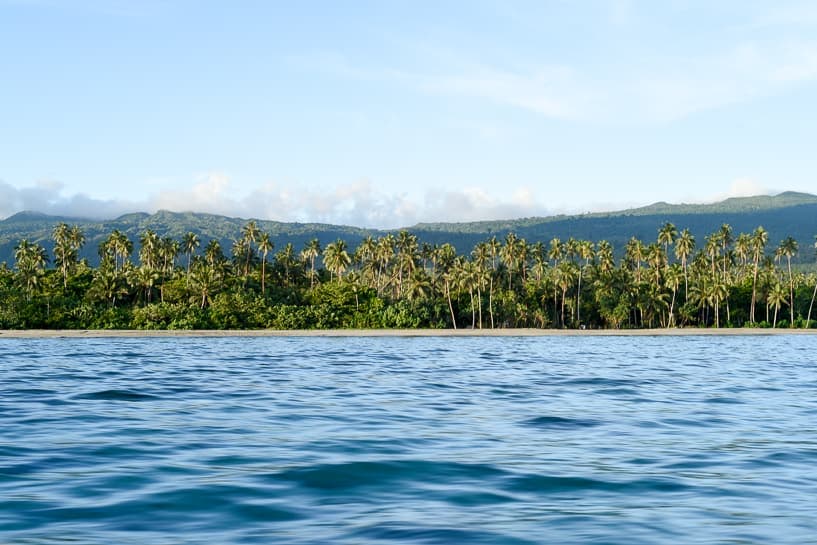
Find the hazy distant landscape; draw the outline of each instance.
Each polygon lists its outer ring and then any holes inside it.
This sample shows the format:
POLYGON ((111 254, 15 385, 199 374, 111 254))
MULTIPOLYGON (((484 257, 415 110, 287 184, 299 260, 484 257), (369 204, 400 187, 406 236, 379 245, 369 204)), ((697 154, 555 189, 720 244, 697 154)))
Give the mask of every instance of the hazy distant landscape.
MULTIPOLYGON (((581 215, 522 218, 511 220, 458 223, 425 223, 403 227, 423 242, 434 244, 450 243, 458 250, 469 250, 478 242, 494 236, 501 238, 512 232, 531 243, 561 239, 606 240, 612 244, 616 255, 620 255, 631 236, 644 240, 652 239, 660 226, 667 222, 689 230, 699 240, 725 223, 730 225, 735 232, 750 232, 760 225, 767 229, 771 242, 778 242, 789 235, 797 240, 802 251, 793 259, 798 263, 812 264, 814 255, 810 249, 817 233, 817 195, 793 192, 786 192, 773 196, 738 197, 711 204, 677 204, 659 203, 639 208, 581 215)), ((278 249, 289 243, 298 249, 315 237, 324 245, 341 237, 353 248, 367 236, 377 236, 402 230, 379 230, 349 226, 312 223, 288 223, 255 218, 238 218, 202 213, 161 211, 154 214, 134 213, 105 221, 97 221, 80 218, 51 216, 32 211, 18 213, 0 221, 0 262, 13 263, 14 246, 23 238, 50 248, 52 229, 61 222, 79 226, 85 233, 86 243, 80 254, 92 264, 99 263, 98 246, 113 230, 119 230, 137 242, 140 235, 149 228, 161 237, 180 238, 191 231, 205 241, 217 240, 227 249, 249 219, 254 219, 259 227, 270 235, 271 240, 278 249)))

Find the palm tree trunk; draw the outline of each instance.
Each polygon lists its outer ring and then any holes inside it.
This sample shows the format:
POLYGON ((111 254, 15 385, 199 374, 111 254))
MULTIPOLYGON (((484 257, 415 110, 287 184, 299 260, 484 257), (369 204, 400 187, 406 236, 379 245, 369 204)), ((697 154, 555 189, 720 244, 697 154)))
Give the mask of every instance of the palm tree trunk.
POLYGON ((564 328, 565 321, 564 320, 564 311, 566 295, 566 289, 563 289, 561 307, 561 320, 562 328, 564 328))
MULTIPOLYGON (((492 302, 493 288, 493 277, 492 275, 490 280, 489 295, 489 310, 491 325, 491 329, 495 328, 494 322, 494 318, 492 302)), ((815 285, 815 290, 817 293, 817 285, 815 285)))
MULTIPOLYGON (((673 288, 672 300, 669 309, 669 314, 667 322, 667 328, 670 328, 674 323, 674 306, 676 298, 676 290, 677 289, 673 288)), ((677 285, 677 282, 674 282, 673 285, 677 285)))
POLYGON ((581 325, 580 312, 581 285, 582 283, 582 269, 580 265, 579 270, 578 284, 577 291, 577 307, 576 322, 579 326, 581 325))
MULTIPOLYGON (((752 296, 750 310, 750 322, 756 323, 755 316, 756 294, 756 287, 758 271, 758 259, 757 254, 754 262, 753 285, 752 296)), ((767 313, 767 321, 768 319, 768 311, 767 313)))
POLYGON ((446 279, 445 286, 445 290, 448 304, 452 321, 453 328, 456 330, 457 328, 456 320, 451 299, 450 288, 448 281, 446 279))
POLYGON ((807 319, 805 327, 808 328, 810 327, 810 319, 815 299, 815 296, 817 296, 817 283, 815 283, 815 286, 809 307, 807 319))
POLYGON ((479 329, 483 329, 482 307, 481 290, 478 286, 477 292, 478 308, 479 325, 479 329))
POLYGON ((789 327, 794 329, 794 310, 793 287, 793 279, 791 267, 791 257, 787 256, 787 262, 788 272, 790 283, 790 322, 789 327))

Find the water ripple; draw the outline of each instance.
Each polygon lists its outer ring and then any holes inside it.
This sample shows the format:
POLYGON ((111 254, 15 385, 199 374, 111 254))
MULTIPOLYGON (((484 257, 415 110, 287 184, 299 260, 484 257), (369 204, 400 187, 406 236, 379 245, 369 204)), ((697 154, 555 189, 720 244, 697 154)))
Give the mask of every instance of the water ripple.
POLYGON ((236 544, 259 543, 313 544, 438 543, 535 544, 816 543, 817 438, 813 340, 809 337, 510 338, 374 338, 0 339, 0 532, 3 544, 236 544))

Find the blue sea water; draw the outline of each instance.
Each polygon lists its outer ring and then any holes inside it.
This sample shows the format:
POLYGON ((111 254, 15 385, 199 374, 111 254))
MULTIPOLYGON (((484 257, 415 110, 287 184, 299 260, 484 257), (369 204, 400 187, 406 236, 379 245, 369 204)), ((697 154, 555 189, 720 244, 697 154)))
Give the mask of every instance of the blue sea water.
POLYGON ((808 336, 694 337, 394 338, 0 339, 0 542, 7 544, 376 544, 540 544, 817 543, 817 338, 808 336))

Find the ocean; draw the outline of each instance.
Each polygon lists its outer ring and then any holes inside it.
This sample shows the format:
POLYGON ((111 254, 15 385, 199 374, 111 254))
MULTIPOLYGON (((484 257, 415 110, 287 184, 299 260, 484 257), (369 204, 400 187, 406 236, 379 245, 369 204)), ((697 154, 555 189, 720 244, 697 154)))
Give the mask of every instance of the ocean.
POLYGON ((817 543, 817 340, 810 336, 574 337, 398 338, 232 337, 216 338, 0 339, 0 542, 7 544, 492 544, 802 544, 817 543))

